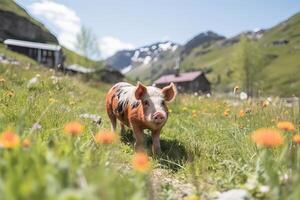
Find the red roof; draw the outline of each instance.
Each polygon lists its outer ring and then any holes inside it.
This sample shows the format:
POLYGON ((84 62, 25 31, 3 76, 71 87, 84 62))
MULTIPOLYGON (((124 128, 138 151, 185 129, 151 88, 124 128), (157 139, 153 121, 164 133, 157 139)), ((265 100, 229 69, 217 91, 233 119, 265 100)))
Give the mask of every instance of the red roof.
POLYGON ((175 74, 170 74, 162 76, 157 80, 153 83, 156 84, 163 84, 172 82, 176 83, 177 82, 188 82, 192 81, 201 75, 202 75, 202 72, 200 71, 196 71, 192 72, 180 73, 179 76, 175 76, 175 74))

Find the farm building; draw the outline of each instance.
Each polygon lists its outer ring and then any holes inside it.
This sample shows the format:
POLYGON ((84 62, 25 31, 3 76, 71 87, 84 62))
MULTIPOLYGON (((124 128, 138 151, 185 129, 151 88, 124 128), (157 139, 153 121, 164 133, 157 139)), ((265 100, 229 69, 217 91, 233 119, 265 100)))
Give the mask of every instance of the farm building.
POLYGON ((209 93, 210 91, 210 83, 207 79, 204 73, 200 71, 193 71, 195 72, 178 73, 165 75, 161 76, 158 80, 154 81, 154 85, 160 88, 161 88, 173 82, 176 86, 179 92, 194 92, 209 93))
POLYGON ((9 39, 5 39, 4 43, 8 49, 12 50, 30 57, 40 63, 47 66, 52 68, 57 67, 61 64, 63 67, 63 63, 64 59, 61 46, 52 44, 41 43, 33 42, 19 40, 9 39))

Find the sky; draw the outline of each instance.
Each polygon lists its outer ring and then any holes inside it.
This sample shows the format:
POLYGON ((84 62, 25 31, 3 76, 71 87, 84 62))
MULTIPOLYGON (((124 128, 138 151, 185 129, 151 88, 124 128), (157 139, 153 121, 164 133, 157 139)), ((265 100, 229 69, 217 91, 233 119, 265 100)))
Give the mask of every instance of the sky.
POLYGON ((96 37, 96 41, 101 53, 101 58, 105 58, 122 49, 131 49, 161 41, 170 40, 178 43, 183 44, 193 37, 202 32, 210 30, 227 37, 233 36, 243 31, 271 27, 300 11, 300 0, 150 0, 41 0, 15 0, 33 16, 40 21, 45 24, 48 29, 57 36, 60 43, 69 48, 75 51, 76 36, 80 31, 82 24, 92 30, 96 37))

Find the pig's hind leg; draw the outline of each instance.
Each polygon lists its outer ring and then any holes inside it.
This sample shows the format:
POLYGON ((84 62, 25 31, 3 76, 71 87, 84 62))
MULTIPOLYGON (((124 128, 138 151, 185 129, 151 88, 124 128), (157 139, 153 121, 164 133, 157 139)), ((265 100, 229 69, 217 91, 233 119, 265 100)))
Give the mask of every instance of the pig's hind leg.
POLYGON ((111 130, 112 132, 116 132, 116 124, 117 126, 116 120, 116 116, 112 115, 109 115, 109 117, 111 124, 111 130))
POLYGON ((117 121, 115 114, 113 112, 111 104, 107 104, 107 113, 111 123, 111 131, 115 132, 116 130, 116 124, 117 126, 116 119, 117 121))
POLYGON ((121 131, 121 135, 124 135, 126 132, 125 126, 121 121, 120 123, 121 131))

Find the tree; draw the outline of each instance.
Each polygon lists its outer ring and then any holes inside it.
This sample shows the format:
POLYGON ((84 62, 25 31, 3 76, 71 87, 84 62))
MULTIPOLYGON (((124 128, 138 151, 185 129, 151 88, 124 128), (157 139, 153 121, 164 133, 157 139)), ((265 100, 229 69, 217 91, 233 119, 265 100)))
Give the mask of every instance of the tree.
POLYGON ((240 42, 237 46, 235 51, 233 63, 234 69, 234 74, 236 79, 240 81, 242 85, 245 89, 248 95, 252 96, 259 88, 259 84, 261 80, 261 71, 263 67, 263 55, 259 48, 258 44, 254 41, 250 41, 249 39, 244 36, 244 37, 241 38, 240 42))
POLYGON ((96 37, 93 33, 92 30, 84 26, 82 26, 80 31, 77 35, 76 40, 77 40, 75 48, 79 51, 79 53, 86 57, 86 58, 95 59, 99 58, 100 54, 99 48, 98 47, 98 43, 96 37))

